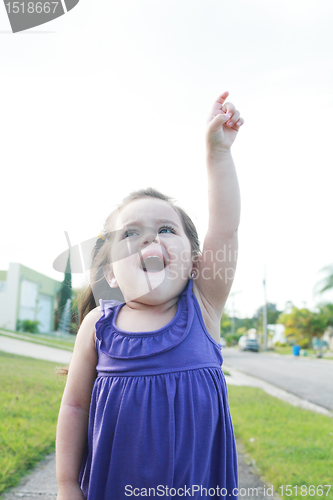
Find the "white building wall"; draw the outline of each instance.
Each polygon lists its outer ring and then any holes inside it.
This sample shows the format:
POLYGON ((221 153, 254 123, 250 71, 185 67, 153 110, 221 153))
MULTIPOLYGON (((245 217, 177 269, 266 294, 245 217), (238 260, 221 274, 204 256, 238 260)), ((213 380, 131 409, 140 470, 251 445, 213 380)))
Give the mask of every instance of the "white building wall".
POLYGON ((3 327, 2 322, 3 321, 6 309, 5 305, 6 295, 6 281, 0 281, 0 327, 3 327))
POLYGON ((269 331, 275 332, 274 333, 273 337, 271 340, 271 344, 273 345, 277 342, 283 343, 286 342, 284 333, 285 329, 284 325, 280 324, 275 324, 273 325, 267 325, 268 332, 269 331))
POLYGON ((19 307, 19 313, 18 320, 29 320, 34 321, 36 314, 36 306, 38 294, 38 284, 34 282, 21 278, 20 302, 19 307))
POLYGON ((19 291, 19 287, 20 265, 17 263, 10 263, 9 268, 7 272, 7 278, 5 290, 2 292, 0 292, 0 327, 11 330, 16 330, 16 322, 17 310, 18 304, 17 299, 19 291))
POLYGON ((36 318, 39 323, 38 329, 40 333, 46 333, 50 332, 51 328, 51 316, 53 309, 53 298, 52 296, 40 293, 38 299, 38 303, 37 314, 36 318))

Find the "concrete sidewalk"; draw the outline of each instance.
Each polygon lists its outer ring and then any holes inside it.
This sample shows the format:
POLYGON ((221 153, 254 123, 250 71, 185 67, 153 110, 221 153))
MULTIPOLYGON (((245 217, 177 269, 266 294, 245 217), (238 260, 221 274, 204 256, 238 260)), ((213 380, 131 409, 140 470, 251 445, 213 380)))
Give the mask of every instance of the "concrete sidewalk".
POLYGON ((66 350, 25 341, 14 338, 8 337, 0 334, 0 351, 2 351, 32 358, 45 360, 58 363, 69 364, 70 360, 72 356, 72 352, 66 350))
MULTIPOLYGON (((1 497, 2 500, 17 500, 20 498, 27 499, 50 500, 56 500, 57 494, 57 487, 55 469, 55 455, 51 454, 44 459, 32 472, 23 479, 19 486, 13 489, 8 493, 1 497)), ((253 500, 254 498, 258 500, 267 500, 267 498, 272 498, 276 500, 280 497, 270 495, 270 490, 267 490, 270 485, 262 482, 256 471, 255 465, 251 459, 244 451, 241 445, 237 443, 239 475, 239 492, 240 490, 239 500, 253 500)))

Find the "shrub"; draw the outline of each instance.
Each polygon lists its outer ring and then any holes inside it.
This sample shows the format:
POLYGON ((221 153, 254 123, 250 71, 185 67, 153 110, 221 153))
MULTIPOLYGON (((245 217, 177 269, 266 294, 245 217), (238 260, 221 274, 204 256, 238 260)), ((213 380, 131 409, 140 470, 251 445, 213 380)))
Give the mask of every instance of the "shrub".
POLYGON ((239 340, 242 335, 237 333, 233 334, 229 333, 230 334, 225 335, 225 337, 224 337, 226 341, 228 346, 230 346, 237 345, 239 340))
POLYGON ((17 323, 17 330, 20 331, 32 333, 39 333, 38 329, 38 325, 41 323, 39 321, 25 320, 18 320, 17 323))
POLYGON ((310 343, 308 339, 304 339, 300 340, 299 344, 302 349, 308 349, 310 347, 310 343))
POLYGON ((275 342, 274 347, 288 347, 288 344, 285 342, 281 342, 277 341, 279 342, 275 342))

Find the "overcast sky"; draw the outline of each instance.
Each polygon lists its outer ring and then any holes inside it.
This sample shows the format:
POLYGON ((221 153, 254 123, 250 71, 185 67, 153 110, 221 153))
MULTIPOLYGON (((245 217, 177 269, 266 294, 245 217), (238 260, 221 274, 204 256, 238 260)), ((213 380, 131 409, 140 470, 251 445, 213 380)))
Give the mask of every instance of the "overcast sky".
MULTIPOLYGON (((208 221, 204 139, 206 119, 213 101, 224 90, 229 90, 230 98, 246 121, 232 147, 238 173, 242 199, 238 269, 234 285, 236 315, 252 315, 264 300, 262 281, 265 265, 267 278, 267 299, 282 310, 288 300, 300 307, 313 307, 322 300, 333 300, 332 294, 313 297, 314 284, 325 275, 318 272, 333 261, 332 196, 333 37, 332 32, 333 4, 330 0, 238 0, 232 1, 214 0, 129 0, 121 2, 81 0, 76 8, 56 20, 26 32, 12 34, 4 5, 0 4, 1 136, 1 242, 0 269, 7 269, 10 262, 18 262, 61 281, 64 276, 53 270, 52 262, 67 246, 64 230, 68 232, 72 245, 98 234, 108 213, 132 190, 152 186, 175 198, 192 216, 203 242, 208 221)), ((82 276, 75 276, 74 285, 82 283, 82 276)))

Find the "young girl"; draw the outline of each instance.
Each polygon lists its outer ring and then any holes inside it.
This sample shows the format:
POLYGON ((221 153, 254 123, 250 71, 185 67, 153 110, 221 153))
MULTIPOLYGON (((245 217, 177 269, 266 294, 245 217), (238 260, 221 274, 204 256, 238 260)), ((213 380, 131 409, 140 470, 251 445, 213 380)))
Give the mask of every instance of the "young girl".
POLYGON ((167 197, 150 188, 131 194, 107 220, 104 231, 97 240, 93 255, 89 295, 81 307, 85 315, 78 333, 59 414, 56 449, 57 461, 58 500, 118 500, 133 497, 213 499, 223 497, 238 499, 237 461, 233 429, 229 411, 226 384, 221 367, 220 320, 232 283, 236 266, 237 234, 240 212, 239 189, 230 148, 243 121, 233 104, 225 102, 229 92, 224 92, 215 102, 208 122, 206 139, 209 200, 209 224, 201 255, 196 230, 190 218, 167 197), (104 282, 110 291, 118 291, 124 302, 101 300, 99 308, 95 302, 102 294, 100 286, 104 282))

